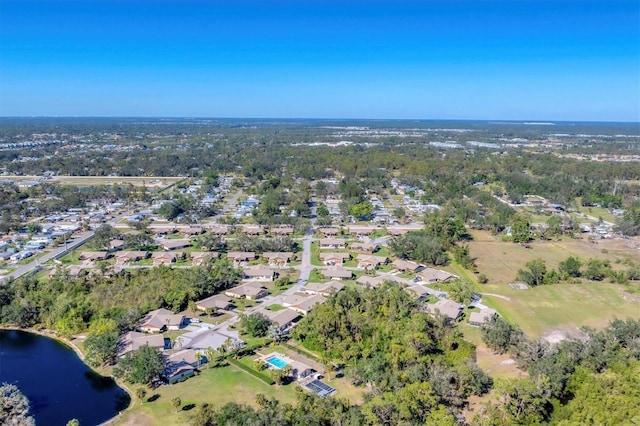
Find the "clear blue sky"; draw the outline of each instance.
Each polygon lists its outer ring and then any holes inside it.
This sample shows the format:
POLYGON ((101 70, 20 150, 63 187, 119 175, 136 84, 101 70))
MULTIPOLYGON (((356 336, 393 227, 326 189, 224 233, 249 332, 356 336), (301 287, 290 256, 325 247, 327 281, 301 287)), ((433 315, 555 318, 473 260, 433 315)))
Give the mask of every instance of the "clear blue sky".
POLYGON ((64 1, 0 0, 0 115, 105 116, 294 117, 339 118, 407 118, 640 121, 640 2, 611 0, 411 1, 318 1, 310 0, 276 1, 108 0, 64 1))

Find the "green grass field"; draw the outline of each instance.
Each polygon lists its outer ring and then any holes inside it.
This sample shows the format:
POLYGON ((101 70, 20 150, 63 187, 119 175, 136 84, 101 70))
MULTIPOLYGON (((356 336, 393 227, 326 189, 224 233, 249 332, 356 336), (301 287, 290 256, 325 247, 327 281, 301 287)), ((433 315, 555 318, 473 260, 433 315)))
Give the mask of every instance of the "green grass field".
POLYGON ((295 385, 291 384, 284 386, 270 386, 235 367, 231 366, 207 369, 205 364, 200 375, 190 378, 184 382, 147 390, 147 399, 155 395, 159 396, 151 402, 146 401, 142 403, 133 395, 134 405, 114 424, 123 425, 133 424, 140 425, 180 425, 189 424, 189 416, 194 413, 198 406, 204 403, 209 403, 215 407, 219 407, 229 402, 239 402, 255 406, 255 394, 262 393, 268 397, 274 397, 283 402, 295 402, 295 385), (171 400, 178 396, 182 402, 182 408, 177 412, 171 404, 171 400), (193 405, 197 406, 191 410, 185 409, 193 405))

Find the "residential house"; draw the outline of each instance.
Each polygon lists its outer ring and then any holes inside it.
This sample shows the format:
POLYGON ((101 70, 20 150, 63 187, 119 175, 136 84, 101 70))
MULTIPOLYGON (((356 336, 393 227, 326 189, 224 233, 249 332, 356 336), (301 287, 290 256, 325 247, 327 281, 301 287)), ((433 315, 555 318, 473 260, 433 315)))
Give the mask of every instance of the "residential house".
POLYGON ((170 251, 187 248, 192 246, 192 242, 184 239, 178 240, 165 239, 167 240, 162 240, 157 243, 166 251, 170 251))
POLYGON ((268 267, 263 265, 253 265, 248 267, 243 270, 243 279, 245 279, 268 282, 273 281, 277 274, 277 273, 268 267))
POLYGON ((214 226, 209 229, 209 232, 215 235, 222 236, 224 236, 230 233, 229 228, 225 226, 214 226))
POLYGON ((348 232, 353 235, 357 238, 363 238, 368 237, 372 234, 377 230, 382 229, 378 227, 365 226, 359 225, 353 225, 348 227, 348 232))
POLYGON ((124 246, 124 241, 119 239, 114 239, 109 242, 108 249, 111 252, 118 251, 124 249, 125 245, 124 246))
POLYGON ((462 313, 462 305, 449 299, 442 299, 434 304, 427 305, 427 311, 434 316, 441 315, 449 321, 454 321, 458 319, 462 313))
POLYGON ((200 352, 193 349, 184 349, 168 356, 166 365, 164 375, 168 382, 172 384, 192 376, 200 365, 209 361, 200 352))
POLYGON ((382 256, 358 254, 357 258, 358 264, 358 268, 361 268, 367 270, 373 269, 381 265, 385 265, 389 262, 389 258, 382 256))
POLYGON ((154 266, 166 265, 170 265, 176 262, 185 255, 181 252, 154 252, 151 256, 154 266))
POLYGON ((151 333, 156 333, 168 330, 179 330, 185 323, 185 316, 183 315, 176 314, 166 309, 158 309, 148 313, 140 322, 137 328, 141 331, 151 333))
POLYGON ((285 299, 282 304, 306 316, 316 305, 324 303, 326 301, 326 297, 319 295, 312 295, 297 293, 285 299))
POLYGON ((236 287, 226 290, 224 294, 230 297, 239 298, 244 298, 250 300, 256 300, 267 296, 268 294, 266 287, 264 287, 263 283, 256 281, 250 281, 236 287))
POLYGON ((264 259, 268 262, 269 266, 273 268, 283 268, 287 266, 293 257, 293 252, 264 252, 262 255, 264 259))
POLYGON ((288 236, 293 235, 294 231, 294 227, 289 225, 282 225, 274 227, 273 226, 270 230, 270 231, 273 235, 284 236, 288 236))
POLYGON ((428 283, 444 282, 448 282, 458 278, 458 277, 445 271, 439 270, 432 268, 426 268, 417 273, 423 282, 428 283))
POLYGON ((329 279, 342 280, 347 279, 351 279, 353 275, 352 271, 342 267, 338 266, 333 266, 322 270, 322 275, 323 273, 324 278, 329 279))
POLYGON ((373 276, 363 275, 359 277, 355 282, 361 285, 368 286, 375 288, 379 286, 388 281, 393 282, 400 284, 406 284, 406 280, 404 280, 394 275, 390 274, 382 274, 384 275, 373 276))
POLYGON ((322 238, 319 242, 319 248, 322 249, 342 249, 346 248, 346 240, 344 239, 330 238, 322 238))
POLYGON ((116 261, 116 264, 122 265, 128 263, 135 262, 149 257, 151 253, 144 251, 121 251, 116 253, 115 257, 116 261))
POLYGON ((245 266, 248 262, 256 259, 256 252, 227 252, 227 259, 233 261, 234 267, 245 266))
POLYGON ((395 259, 391 264, 395 269, 401 272, 416 272, 420 270, 422 266, 414 262, 401 259, 395 259))
POLYGON ((245 225, 243 228, 243 232, 247 235, 255 236, 262 235, 266 232, 263 226, 259 225, 245 225))
POLYGON ((190 255, 191 261, 194 266, 199 266, 208 261, 214 259, 218 259, 220 255, 218 252, 191 252, 190 255))
POLYGON ((481 326, 485 323, 491 320, 492 317, 498 313, 495 310, 490 308, 486 308, 478 312, 472 312, 469 317, 469 324, 473 326, 481 326))
POLYGON ((83 260, 91 262, 109 259, 110 255, 108 252, 90 251, 85 251, 80 254, 79 259, 79 260, 83 260))
POLYGON ((345 285, 337 281, 331 281, 324 283, 313 283, 309 282, 300 290, 308 294, 319 294, 327 297, 344 289, 345 285))
POLYGON ((430 295, 432 291, 429 289, 423 286, 419 285, 415 285, 411 286, 405 287, 405 290, 418 301, 421 301, 425 299, 430 295))
POLYGON ((319 253, 319 258, 325 265, 329 266, 338 265, 342 265, 345 261, 350 259, 351 257, 350 253, 340 252, 342 253, 334 253, 328 252, 330 253, 319 253))
POLYGON ((186 227, 188 228, 183 228, 179 231, 184 235, 188 237, 200 235, 204 233, 204 228, 200 227, 186 227))
POLYGON ((130 331, 120 336, 116 345, 117 351, 117 356, 121 357, 130 352, 136 351, 141 347, 146 345, 147 346, 154 347, 160 349, 165 349, 165 341, 162 334, 158 334, 150 335, 134 331, 130 331))
POLYGON ((357 252, 362 253, 373 253, 379 250, 380 246, 378 245, 379 244, 367 242, 369 243, 359 242, 354 242, 350 244, 350 249, 357 252))
POLYGON ((201 300, 196 302, 196 308, 201 311, 205 311, 210 308, 225 310, 229 310, 233 308, 233 305, 230 299, 226 296, 222 294, 217 294, 201 300))
POLYGON ((273 311, 265 310, 264 313, 269 319, 272 323, 278 326, 280 330, 284 330, 292 326, 296 320, 297 320, 302 316, 298 311, 288 308, 277 311, 273 311))
POLYGON ((337 228, 333 227, 327 227, 323 228, 318 228, 318 230, 325 238, 328 237, 336 237, 340 232, 341 231, 337 228))

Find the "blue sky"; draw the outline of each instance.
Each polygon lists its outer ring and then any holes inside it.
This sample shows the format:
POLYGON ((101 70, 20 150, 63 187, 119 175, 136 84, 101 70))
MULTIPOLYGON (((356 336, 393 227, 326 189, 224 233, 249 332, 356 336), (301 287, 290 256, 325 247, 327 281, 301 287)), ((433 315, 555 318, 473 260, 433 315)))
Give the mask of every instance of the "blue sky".
POLYGON ((285 1, 102 0, 70 1, 0 0, 0 115, 266 117, 471 119, 640 121, 640 4, 637 0, 433 1, 321 1, 307 0, 285 1))

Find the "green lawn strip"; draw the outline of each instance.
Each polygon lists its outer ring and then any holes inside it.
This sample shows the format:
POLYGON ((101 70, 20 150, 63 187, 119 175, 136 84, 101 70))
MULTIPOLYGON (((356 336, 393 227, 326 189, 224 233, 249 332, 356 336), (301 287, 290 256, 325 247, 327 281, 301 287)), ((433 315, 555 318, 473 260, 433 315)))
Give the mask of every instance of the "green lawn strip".
POLYGON ((274 304, 269 306, 265 309, 272 311, 279 311, 287 308, 279 304, 274 304))
POLYGON ((259 372, 235 359, 229 358, 228 361, 231 365, 233 365, 237 367, 258 379, 262 381, 268 385, 272 385, 276 382, 268 376, 264 374, 259 372))
POLYGON ((279 345, 283 347, 293 351, 303 356, 304 356, 308 357, 317 362, 321 362, 319 360, 319 356, 299 346, 290 344, 291 343, 284 342, 280 342, 279 345))

